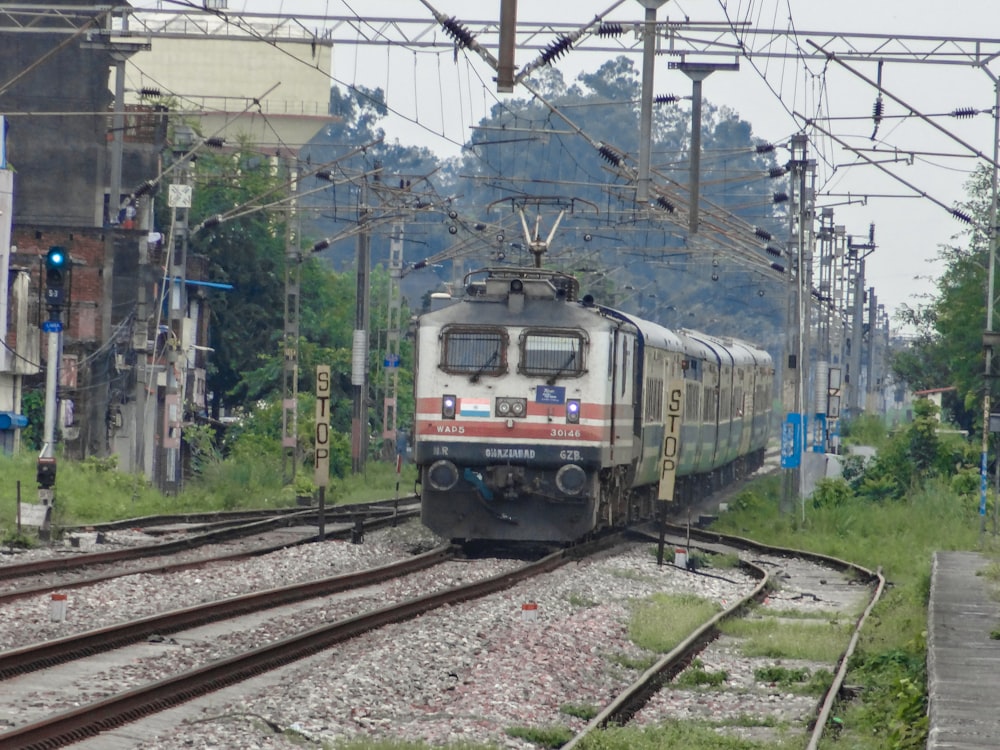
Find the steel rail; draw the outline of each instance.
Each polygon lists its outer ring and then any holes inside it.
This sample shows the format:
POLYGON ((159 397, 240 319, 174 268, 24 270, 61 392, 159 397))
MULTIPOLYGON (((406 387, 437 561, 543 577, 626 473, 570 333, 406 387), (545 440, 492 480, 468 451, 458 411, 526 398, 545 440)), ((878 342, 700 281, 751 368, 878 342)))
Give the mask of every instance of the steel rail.
POLYGON ((150 616, 11 650, 0 653, 0 680, 123 647, 156 634, 168 634, 212 622, 377 583, 425 569, 455 556, 455 549, 448 544, 425 553, 388 565, 239 596, 150 616))
MULTIPOLYGON (((562 750, 574 748, 590 734, 611 724, 624 724, 668 681, 683 669, 695 655, 717 635, 719 623, 740 613, 754 600, 759 600, 766 592, 770 578, 766 571, 751 563, 741 562, 741 566, 747 567, 762 579, 754 590, 731 606, 708 619, 681 643, 652 666, 624 690, 567 743, 562 746, 562 750)), ((666 523, 664 529, 702 543, 720 545, 780 556, 795 557, 857 576, 869 585, 874 584, 868 604, 855 623, 848 645, 838 661, 837 672, 817 708, 817 715, 810 725, 810 740, 806 750, 817 748, 835 704, 839 700, 849 663, 859 641, 862 627, 880 599, 885 587, 885 580, 880 570, 874 571, 851 562, 814 552, 763 544, 754 540, 693 527, 666 523)), ((648 524, 631 532, 657 539, 660 534, 648 524)))
POLYGON ((404 621, 438 608, 477 598, 503 590, 530 578, 553 570, 568 562, 595 553, 621 541, 622 535, 614 535, 597 541, 554 552, 540 559, 494 577, 419 597, 319 627, 243 654, 216 661, 202 667, 93 703, 0 734, 0 748, 18 748, 22 750, 49 750, 69 744, 217 690, 319 652, 345 640, 391 623, 404 621))
MULTIPOLYGON (((128 560, 172 554, 177 552, 252 535, 294 525, 315 523, 319 513, 314 507, 281 514, 274 517, 236 525, 223 522, 223 527, 199 534, 191 534, 182 539, 156 544, 137 546, 103 552, 86 553, 67 558, 52 558, 24 563, 0 566, 0 581, 51 572, 72 570, 128 560)), ((407 509, 398 512, 382 513, 372 520, 370 513, 352 510, 342 513, 328 511, 325 515, 327 520, 334 523, 355 524, 359 518, 365 517, 370 519, 365 525, 366 530, 381 528, 388 524, 414 516, 418 511, 407 509)), ((304 535, 297 542, 287 542, 249 554, 263 554, 282 547, 316 541, 316 535, 304 535)), ((350 530, 349 525, 341 529, 330 531, 333 536, 346 536, 350 530)))
MULTIPOLYGON (((320 541, 317 534, 308 534, 292 540, 247 549, 242 551, 174 563, 159 563, 143 567, 69 579, 55 583, 50 582, 0 593, 0 606, 7 602, 48 593, 56 589, 64 590, 78 588, 126 576, 145 574, 159 574, 199 568, 211 563, 226 562, 253 557, 258 557, 292 547, 299 546, 320 541)), ((404 511, 391 518, 382 517, 363 523, 366 531, 381 528, 391 522, 417 517, 419 509, 404 511)), ((324 536, 328 539, 344 539, 356 531, 356 524, 346 524, 329 529, 324 536)), ((35 574, 33 570, 26 575, 35 574)), ((67 569, 75 569, 75 565, 67 569)))

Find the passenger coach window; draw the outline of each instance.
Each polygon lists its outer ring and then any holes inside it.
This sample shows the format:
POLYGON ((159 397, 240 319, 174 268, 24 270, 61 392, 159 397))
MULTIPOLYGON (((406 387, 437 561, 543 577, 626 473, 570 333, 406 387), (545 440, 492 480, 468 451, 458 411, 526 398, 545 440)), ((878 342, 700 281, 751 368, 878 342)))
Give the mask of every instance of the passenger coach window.
POLYGON ((521 335, 521 359, 519 369, 524 375, 549 376, 553 378, 579 376, 584 370, 584 351, 585 337, 580 333, 569 331, 528 331, 521 335))
POLYGON ((505 373, 507 369, 506 355, 508 339, 506 332, 498 329, 461 326, 449 326, 442 331, 441 368, 449 373, 496 376, 505 373))

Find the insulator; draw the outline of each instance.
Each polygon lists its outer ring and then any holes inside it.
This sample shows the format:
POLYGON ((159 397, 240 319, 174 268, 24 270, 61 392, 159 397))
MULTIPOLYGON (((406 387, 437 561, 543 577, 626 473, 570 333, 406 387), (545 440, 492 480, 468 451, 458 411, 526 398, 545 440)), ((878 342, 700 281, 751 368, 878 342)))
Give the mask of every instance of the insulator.
POLYGON ((957 209, 951 209, 950 212, 953 216, 963 222, 963 223, 972 224, 972 218, 966 213, 957 209))
POLYGON ((486 229, 487 225, 481 222, 477 222, 474 226, 474 228, 478 231, 482 231, 486 229))
POLYGON ((772 269, 780 273, 784 273, 786 268, 782 265, 778 263, 772 263, 771 266, 772 269))
POLYGON ((154 187, 154 183, 148 180, 144 182, 134 191, 133 195, 136 197, 140 197, 147 194, 151 192, 154 187))
POLYGON ((323 250, 329 247, 331 243, 329 239, 323 239, 312 246, 312 252, 318 252, 323 250))
POLYGON ((672 94, 667 94, 665 95, 658 95, 654 97, 654 103, 659 104, 669 104, 674 103, 680 100, 682 98, 678 95, 672 94))
POLYGON ((144 87, 139 90, 139 96, 142 98, 156 98, 161 97, 162 93, 159 88, 150 87, 144 87))
POLYGON ((598 150, 600 155, 608 162, 614 166, 619 167, 622 163, 622 157, 610 147, 606 145, 601 145, 598 150))
POLYGON ((454 210, 449 210, 447 214, 450 219, 457 219, 458 215, 458 212, 454 210))
POLYGON ((442 25, 445 31, 460 47, 471 48, 474 43, 474 37, 468 29, 453 17, 443 21, 442 25))
POLYGON ((768 173, 769 177, 773 179, 781 177, 788 173, 786 167, 775 167, 770 169, 768 173))
POLYGON ((215 148, 222 148, 225 144, 224 138, 219 137, 212 137, 205 140, 205 144, 210 147, 215 148))
POLYGON ((979 114, 979 111, 970 107, 964 107, 953 110, 950 114, 954 117, 959 118, 970 118, 979 114))
POLYGON ((675 206, 669 200, 662 196, 659 196, 656 201, 656 204, 661 208, 671 213, 675 212, 675 206))
POLYGON ((203 228, 212 228, 217 226, 221 224, 222 220, 221 215, 217 214, 211 217, 210 217, 203 222, 203 228))
POLYGON ((604 38, 621 36, 624 32, 623 24, 611 22, 609 23, 601 23, 597 31, 597 36, 604 38))
POLYGON ((884 109, 884 102, 882 97, 880 94, 876 99, 873 105, 873 120, 877 123, 881 121, 884 109))
POLYGON ((754 234, 759 238, 768 241, 772 239, 773 235, 765 229, 754 226, 754 234))
POLYGON ((777 192, 773 194, 772 200, 774 204, 785 202, 789 200, 788 194, 784 192, 777 192))
POLYGON ((781 249, 773 245, 768 244, 765 249, 766 253, 775 257, 781 257, 782 253, 781 249))
POLYGON ((428 265, 428 260, 424 259, 412 265, 412 270, 420 270, 428 265))
POLYGON ((755 153, 760 154, 771 153, 775 151, 776 147, 772 144, 758 144, 755 148, 755 153))
POLYGON ((541 60, 542 64, 548 64, 555 61, 569 50, 572 46, 574 40, 564 35, 553 42, 549 44, 547 48, 541 53, 541 60))
POLYGON ((321 170, 316 173, 316 177, 323 180, 332 181, 332 173, 328 170, 321 170))

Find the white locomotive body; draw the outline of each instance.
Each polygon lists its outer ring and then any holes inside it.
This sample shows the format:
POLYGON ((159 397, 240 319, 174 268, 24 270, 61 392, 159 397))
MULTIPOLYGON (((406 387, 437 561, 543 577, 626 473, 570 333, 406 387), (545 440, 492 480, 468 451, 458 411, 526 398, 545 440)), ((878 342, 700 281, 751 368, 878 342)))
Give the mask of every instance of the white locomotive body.
POLYGON ((718 486, 760 465, 768 437, 774 371, 769 354, 744 342, 730 342, 687 331, 674 332, 653 323, 577 298, 577 281, 569 275, 537 268, 484 268, 485 280, 466 283, 466 295, 454 304, 420 316, 416 331, 414 457, 420 473, 423 524, 448 539, 571 542, 597 530, 652 516, 655 499, 686 499, 702 487, 718 486))

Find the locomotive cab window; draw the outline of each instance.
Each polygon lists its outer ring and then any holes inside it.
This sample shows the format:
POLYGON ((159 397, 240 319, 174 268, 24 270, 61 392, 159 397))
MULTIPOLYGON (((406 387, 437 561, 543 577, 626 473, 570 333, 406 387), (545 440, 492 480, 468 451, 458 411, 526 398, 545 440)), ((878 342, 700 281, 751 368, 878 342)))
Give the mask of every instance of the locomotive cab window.
POLYGON ((507 354, 508 337, 504 329, 464 326, 448 326, 441 333, 441 368, 448 373, 467 374, 475 378, 482 376, 498 376, 507 372, 507 354))
POLYGON ((575 331, 531 330, 523 333, 520 342, 520 358, 519 371, 526 375, 546 376, 553 381, 558 378, 579 376, 584 370, 584 349, 586 341, 584 333, 575 331))

